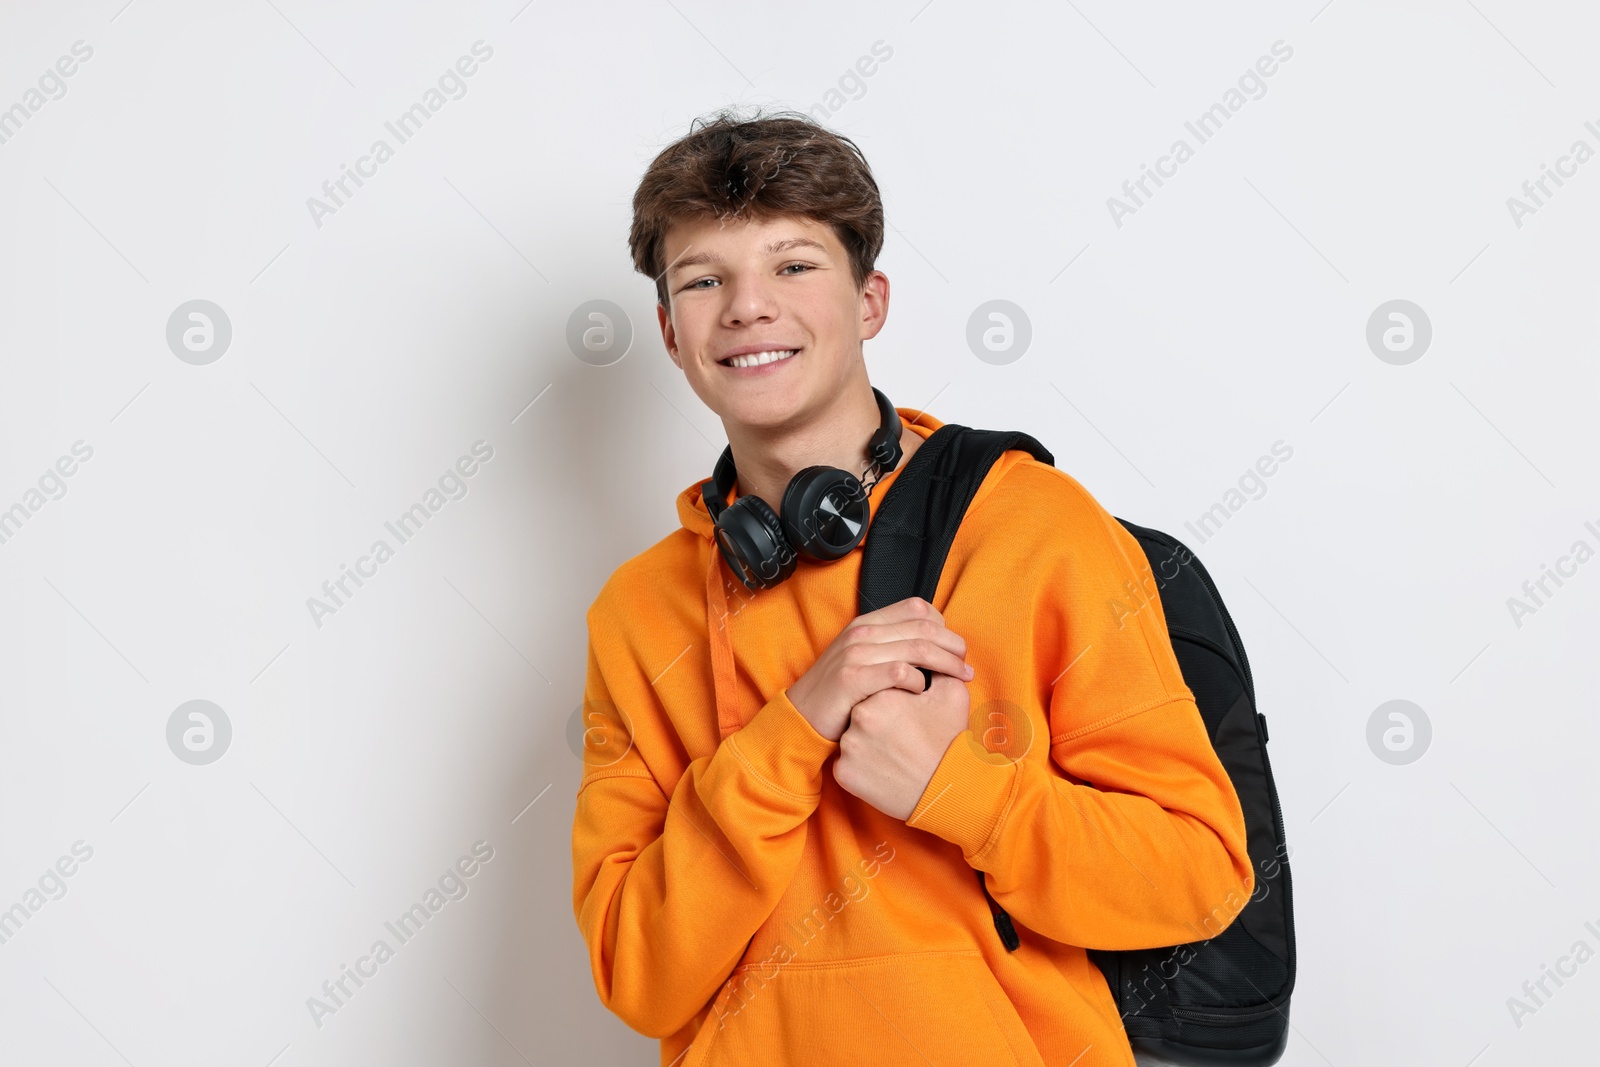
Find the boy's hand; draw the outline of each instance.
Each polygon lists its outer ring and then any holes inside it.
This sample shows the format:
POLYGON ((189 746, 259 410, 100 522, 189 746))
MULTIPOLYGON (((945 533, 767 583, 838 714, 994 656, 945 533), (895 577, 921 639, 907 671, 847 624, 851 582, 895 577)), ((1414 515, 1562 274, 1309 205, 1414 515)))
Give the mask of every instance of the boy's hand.
POLYGON ((964 681, 973 676, 965 661, 966 641, 945 627, 941 615, 927 600, 912 597, 857 617, 848 624, 805 674, 788 688, 788 698, 821 736, 837 742, 847 727, 854 709, 879 692, 898 692, 904 696, 922 694, 927 684, 921 667, 964 681))
POLYGON ((950 743, 969 726, 970 700, 966 681, 936 672, 931 689, 918 695, 896 688, 881 690, 857 704, 852 710, 847 728, 839 739, 839 753, 832 772, 840 786, 889 816, 905 821, 912 814, 950 743))

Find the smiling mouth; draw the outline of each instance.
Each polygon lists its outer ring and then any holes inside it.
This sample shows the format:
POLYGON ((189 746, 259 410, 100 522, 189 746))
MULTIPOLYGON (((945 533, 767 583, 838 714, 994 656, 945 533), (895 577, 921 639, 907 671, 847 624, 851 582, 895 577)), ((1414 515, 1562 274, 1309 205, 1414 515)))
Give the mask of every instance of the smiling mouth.
POLYGON ((758 366, 781 361, 799 353, 799 349, 762 352, 732 357, 719 361, 719 365, 737 368, 758 366))

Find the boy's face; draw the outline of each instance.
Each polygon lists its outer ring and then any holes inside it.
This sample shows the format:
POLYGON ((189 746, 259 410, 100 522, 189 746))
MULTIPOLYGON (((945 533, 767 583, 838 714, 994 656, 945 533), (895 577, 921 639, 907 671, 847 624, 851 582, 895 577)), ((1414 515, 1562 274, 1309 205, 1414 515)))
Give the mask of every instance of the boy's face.
POLYGON ((860 291, 854 285, 847 253, 830 226, 797 215, 719 223, 713 219, 679 222, 664 238, 665 282, 671 308, 657 308, 666 350, 702 401, 726 421, 752 427, 783 427, 820 418, 861 367, 861 342, 880 331, 888 310, 888 278, 874 270, 860 291), (720 361, 751 347, 775 350, 798 349, 795 355, 763 367, 739 370, 720 361))

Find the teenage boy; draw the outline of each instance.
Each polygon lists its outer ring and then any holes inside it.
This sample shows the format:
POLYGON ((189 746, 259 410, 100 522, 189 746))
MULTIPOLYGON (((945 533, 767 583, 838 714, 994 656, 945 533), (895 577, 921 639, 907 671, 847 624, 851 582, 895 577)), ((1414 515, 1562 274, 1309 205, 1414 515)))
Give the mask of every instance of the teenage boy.
POLYGON ((1109 987, 1085 950, 1157 947, 1206 939, 1229 925, 1254 888, 1242 812, 1170 647, 1153 577, 1137 542, 1069 475, 1017 449, 1004 453, 979 488, 949 554, 932 604, 914 597, 856 616, 860 551, 870 532, 849 497, 874 514, 908 459, 942 422, 913 408, 891 408, 869 382, 862 351, 888 315, 889 279, 873 267, 884 236, 879 190, 856 145, 801 116, 743 119, 723 113, 660 152, 637 187, 630 243, 636 269, 655 279, 664 347, 699 398, 721 418, 730 445, 715 473, 677 495, 680 528, 616 569, 589 608, 585 716, 588 745, 573 827, 574 907, 601 1003, 640 1033, 660 1039, 662 1065, 979 1064, 1134 1065, 1109 987), (1021 943, 1010 951, 998 935, 985 890, 1011 915, 1021 943))

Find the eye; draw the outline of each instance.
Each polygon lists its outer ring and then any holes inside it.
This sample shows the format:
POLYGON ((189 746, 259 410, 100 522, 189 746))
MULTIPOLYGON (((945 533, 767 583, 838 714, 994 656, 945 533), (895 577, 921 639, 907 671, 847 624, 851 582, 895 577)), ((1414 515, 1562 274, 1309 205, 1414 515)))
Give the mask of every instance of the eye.
POLYGON ((703 289, 702 282, 715 282, 716 278, 704 277, 696 280, 684 286, 683 289, 688 290, 703 289))
POLYGON ((780 270, 780 273, 784 272, 796 267, 800 268, 804 271, 809 271, 813 269, 812 265, 806 263, 796 262, 787 265, 780 270))

